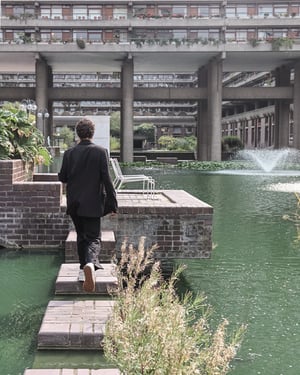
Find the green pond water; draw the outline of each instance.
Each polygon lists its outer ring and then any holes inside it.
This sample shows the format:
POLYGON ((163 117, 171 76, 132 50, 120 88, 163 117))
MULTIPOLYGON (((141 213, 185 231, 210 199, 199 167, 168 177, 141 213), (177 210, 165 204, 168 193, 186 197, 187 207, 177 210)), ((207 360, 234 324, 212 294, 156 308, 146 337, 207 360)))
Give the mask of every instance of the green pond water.
MULTIPOLYGON (((230 326, 234 328, 243 323, 249 325, 244 340, 230 374, 235 375, 300 375, 300 244, 296 240, 296 230, 293 224, 282 219, 283 215, 295 212, 297 200, 292 192, 275 190, 281 184, 293 184, 299 182, 300 176, 291 174, 267 175, 205 173, 190 171, 175 171, 171 169, 152 169, 144 172, 156 177, 158 188, 169 189, 183 189, 214 207, 213 230, 213 242, 217 245, 210 260, 183 260, 188 267, 184 274, 184 286, 196 292, 204 292, 208 302, 213 308, 212 327, 224 317, 230 321, 230 326)), ((100 353, 36 352, 36 337, 43 314, 48 301, 53 295, 55 277, 62 259, 60 255, 52 253, 46 254, 3 252, 0 258, 0 276, 1 280, 0 299, 0 375, 21 375, 26 367, 81 367, 108 367, 100 353)))

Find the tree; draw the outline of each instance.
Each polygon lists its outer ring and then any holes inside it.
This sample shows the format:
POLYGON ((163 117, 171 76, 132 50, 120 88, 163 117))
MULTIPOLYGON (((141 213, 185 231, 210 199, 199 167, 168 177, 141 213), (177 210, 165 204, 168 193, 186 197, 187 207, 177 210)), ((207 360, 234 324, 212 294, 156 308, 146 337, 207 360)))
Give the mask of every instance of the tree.
POLYGON ((144 136, 147 142, 152 143, 154 143, 155 139, 155 126, 151 123, 143 123, 134 127, 134 133, 138 135, 144 136))
POLYGON ((61 128, 59 134, 59 138, 61 138, 62 139, 64 144, 66 147, 67 148, 71 146, 73 144, 74 140, 74 133, 71 129, 66 126, 65 126, 61 128))

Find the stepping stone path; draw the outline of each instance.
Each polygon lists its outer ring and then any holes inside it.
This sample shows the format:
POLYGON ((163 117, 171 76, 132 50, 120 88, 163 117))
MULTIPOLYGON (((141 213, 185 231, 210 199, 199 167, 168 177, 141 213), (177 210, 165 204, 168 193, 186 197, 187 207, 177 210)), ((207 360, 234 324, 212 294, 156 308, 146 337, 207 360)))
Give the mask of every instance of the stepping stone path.
MULTIPOLYGON (((55 290, 55 295, 64 294, 88 294, 83 291, 83 283, 78 281, 79 264, 75 263, 65 263, 61 265, 56 281, 55 290)), ((102 263, 103 270, 96 270, 96 288, 94 294, 98 294, 107 295, 109 291, 115 288, 117 279, 114 275, 114 266, 111 264, 106 264, 102 263)))
MULTIPOLYGON (((79 263, 65 263, 61 265, 55 284, 55 295, 60 296, 65 295, 65 299, 56 299, 49 301, 38 335, 38 350, 49 349, 72 350, 101 350, 101 343, 104 337, 105 325, 111 311, 114 302, 109 296, 109 291, 116 287, 117 281, 114 271, 115 267, 113 264, 101 263, 103 269, 96 270, 96 288, 95 293, 87 293, 83 291, 83 282, 78 281, 79 263), (84 294, 85 298, 81 300, 79 296, 83 296, 84 294)), ((62 368, 60 369, 26 369, 23 375, 118 375, 121 373, 116 369, 76 369, 62 368)), ((68 239, 69 243, 68 245, 74 252, 74 243, 76 240, 76 233, 70 232, 68 239)), ((105 237, 108 241, 106 248, 112 249, 112 239, 114 239, 110 232, 106 232, 105 237)))

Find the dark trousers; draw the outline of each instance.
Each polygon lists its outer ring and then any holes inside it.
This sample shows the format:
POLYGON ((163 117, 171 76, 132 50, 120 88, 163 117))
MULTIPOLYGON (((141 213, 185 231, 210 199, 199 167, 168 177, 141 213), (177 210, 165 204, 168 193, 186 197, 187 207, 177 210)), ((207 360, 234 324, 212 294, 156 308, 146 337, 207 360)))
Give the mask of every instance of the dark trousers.
POLYGON ((72 220, 74 224, 77 235, 77 248, 81 270, 87 263, 93 263, 96 269, 102 268, 99 262, 99 256, 101 248, 101 239, 100 235, 101 229, 101 219, 97 217, 84 217, 75 215, 71 215, 72 220))

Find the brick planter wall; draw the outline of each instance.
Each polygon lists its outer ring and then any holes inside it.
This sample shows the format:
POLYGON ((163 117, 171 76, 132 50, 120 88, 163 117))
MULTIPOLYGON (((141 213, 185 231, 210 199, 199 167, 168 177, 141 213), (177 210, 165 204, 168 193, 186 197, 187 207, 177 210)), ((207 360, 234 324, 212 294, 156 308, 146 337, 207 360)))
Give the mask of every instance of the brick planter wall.
MULTIPOLYGON (((109 216, 102 219, 102 230, 113 230, 117 241, 117 250, 119 249, 123 240, 128 237, 128 242, 137 245, 141 236, 146 236, 146 246, 150 247, 154 244, 159 245, 156 254, 158 259, 187 258, 209 258, 212 248, 212 220, 213 208, 182 190, 168 190, 157 191, 154 199, 147 199, 143 196, 142 191, 132 190, 125 190, 118 193, 119 214, 114 217, 109 216)), ((62 194, 62 185, 57 180, 57 174, 47 174, 35 175, 32 182, 25 181, 25 173, 23 164, 19 159, 9 161, 0 161, 0 246, 19 248, 64 248, 66 239, 72 226, 71 220, 65 213, 65 201, 62 194)))
POLYGON ((119 243, 117 248, 120 248, 122 241, 128 237, 128 243, 133 243, 136 247, 141 236, 146 236, 146 246, 150 247, 155 244, 157 244, 156 256, 160 259, 197 258, 210 258, 212 247, 212 219, 213 211, 212 207, 194 197, 183 190, 163 190, 156 194, 156 199, 152 200, 150 199, 145 201, 141 192, 139 194, 131 192, 126 193, 125 191, 118 194, 119 210, 119 214, 114 218, 104 218, 102 221, 102 228, 113 230, 119 243))
POLYGON ((61 185, 58 181, 54 182, 31 182, 25 181, 25 172, 23 162, 19 160, 0 161, 0 245, 6 247, 23 248, 63 247, 70 225, 69 219, 64 213, 64 209, 61 208, 61 185))

